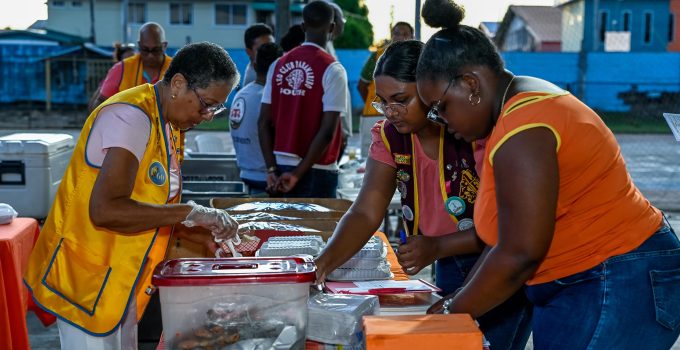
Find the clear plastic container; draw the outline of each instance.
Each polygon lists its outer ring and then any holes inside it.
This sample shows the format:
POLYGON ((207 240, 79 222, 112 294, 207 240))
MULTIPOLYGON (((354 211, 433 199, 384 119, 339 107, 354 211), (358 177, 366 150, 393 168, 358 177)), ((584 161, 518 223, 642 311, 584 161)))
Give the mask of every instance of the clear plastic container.
POLYGON ((280 348, 303 349, 308 318, 307 307, 309 296, 309 287, 315 278, 315 266, 310 255, 284 258, 181 259, 169 260, 158 265, 154 271, 153 282, 159 288, 166 349, 196 348, 192 344, 199 344, 204 348, 219 348, 239 342, 265 344, 267 348, 280 348))

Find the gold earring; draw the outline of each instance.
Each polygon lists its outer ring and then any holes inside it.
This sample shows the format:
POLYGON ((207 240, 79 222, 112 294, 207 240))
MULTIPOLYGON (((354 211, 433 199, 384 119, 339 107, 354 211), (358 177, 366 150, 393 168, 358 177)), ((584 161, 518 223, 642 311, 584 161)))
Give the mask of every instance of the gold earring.
POLYGON ((171 96, 172 99, 175 99, 176 97, 175 93, 174 95, 173 93, 171 96))
POLYGON ((481 96, 478 90, 477 92, 473 93, 470 94, 468 98, 470 105, 474 106, 478 105, 481 101, 481 96), (473 97, 476 97, 476 101, 473 101, 473 97))

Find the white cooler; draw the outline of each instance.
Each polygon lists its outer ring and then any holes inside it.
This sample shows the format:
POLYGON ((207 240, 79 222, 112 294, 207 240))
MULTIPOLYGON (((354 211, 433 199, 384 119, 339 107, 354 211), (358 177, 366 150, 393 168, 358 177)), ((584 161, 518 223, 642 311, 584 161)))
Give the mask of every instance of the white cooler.
POLYGON ((0 138, 0 202, 9 204, 23 217, 45 218, 48 214, 63 175, 68 165, 74 149, 74 140, 72 136, 67 134, 25 133, 14 133, 0 138))

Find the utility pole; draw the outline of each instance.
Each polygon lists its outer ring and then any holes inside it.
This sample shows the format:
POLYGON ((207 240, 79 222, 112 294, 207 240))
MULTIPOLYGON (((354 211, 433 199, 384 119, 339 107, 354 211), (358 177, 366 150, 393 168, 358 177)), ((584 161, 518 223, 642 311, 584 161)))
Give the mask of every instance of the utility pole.
POLYGON ((123 35, 122 37, 123 39, 122 43, 127 43, 129 42, 128 31, 128 12, 129 4, 128 0, 122 0, 122 10, 121 12, 122 16, 121 21, 122 25, 123 35))
POLYGON ((291 0, 276 0, 275 16, 276 23, 275 34, 276 42, 280 42, 281 37, 288 31, 291 22, 290 7, 291 0))
POLYGON ((94 8, 95 4, 95 0, 89 0, 90 20, 90 34, 91 42, 96 45, 95 28, 95 13, 94 8))
POLYGON ((421 14, 420 16, 421 10, 421 0, 416 0, 415 3, 415 39, 420 41, 421 39, 421 14))

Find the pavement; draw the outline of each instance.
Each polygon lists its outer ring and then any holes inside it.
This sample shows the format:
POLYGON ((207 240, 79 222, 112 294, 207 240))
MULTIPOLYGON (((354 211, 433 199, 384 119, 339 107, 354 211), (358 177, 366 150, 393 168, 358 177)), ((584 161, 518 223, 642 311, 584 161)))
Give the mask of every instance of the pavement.
MULTIPOLYGON (((669 135, 617 135, 617 139, 620 145, 630 173, 636 184, 650 201, 665 212, 676 232, 680 232, 680 145, 669 135)), ((38 350, 58 349, 60 346, 57 325, 45 329, 33 314, 29 313, 27 320, 30 341, 33 349, 38 350)), ((199 135, 211 135, 214 140, 219 139, 226 152, 234 149, 228 132, 216 132, 190 131, 187 135, 186 147, 190 150, 199 151, 195 138, 199 135)), ((66 133, 78 137, 80 130, 76 129, 13 129, 7 128, 0 131, 0 136, 18 132, 43 133, 66 133)), ((349 147, 358 149, 361 144, 357 133, 349 139, 349 147)), ((430 268, 422 270, 416 277, 432 281, 430 268)), ((680 339, 671 349, 680 350, 680 339)), ((534 349, 531 341, 526 349, 534 349)))

